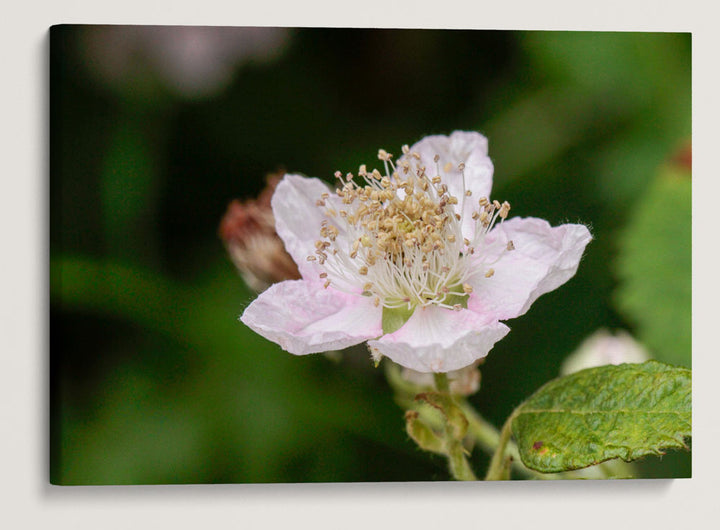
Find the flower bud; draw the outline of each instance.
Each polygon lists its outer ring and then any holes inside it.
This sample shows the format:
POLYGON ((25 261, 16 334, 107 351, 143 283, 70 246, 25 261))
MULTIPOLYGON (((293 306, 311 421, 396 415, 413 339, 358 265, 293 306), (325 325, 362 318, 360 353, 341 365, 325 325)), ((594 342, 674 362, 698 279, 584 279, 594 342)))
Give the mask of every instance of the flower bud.
POLYGON ((561 373, 565 375, 579 371, 583 369, 612 364, 616 365, 626 363, 643 363, 651 358, 643 346, 639 343, 626 331, 619 330, 613 335, 609 331, 602 329, 597 331, 583 342, 574 353, 567 357, 562 366, 561 373))
POLYGON ((300 279, 298 267, 287 252, 282 241, 275 231, 275 222, 271 207, 271 199, 277 184, 282 177, 282 173, 268 175, 266 186, 257 199, 243 201, 233 200, 220 224, 219 234, 224 243, 230 257, 247 285, 256 292, 262 292, 274 283, 291 279, 300 279))

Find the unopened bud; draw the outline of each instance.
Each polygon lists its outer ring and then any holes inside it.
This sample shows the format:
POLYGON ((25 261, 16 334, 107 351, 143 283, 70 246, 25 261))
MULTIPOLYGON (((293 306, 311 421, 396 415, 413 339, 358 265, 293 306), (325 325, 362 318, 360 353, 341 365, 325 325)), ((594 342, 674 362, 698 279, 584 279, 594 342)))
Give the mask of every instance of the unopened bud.
POLYGON ((270 203, 276 186, 282 177, 282 172, 267 176, 267 185, 257 198, 244 201, 235 200, 230 203, 219 227, 219 234, 224 243, 230 257, 247 285, 257 292, 263 291, 272 284, 289 279, 299 279, 300 275, 297 266, 285 249, 282 241, 275 231, 275 223, 270 203))

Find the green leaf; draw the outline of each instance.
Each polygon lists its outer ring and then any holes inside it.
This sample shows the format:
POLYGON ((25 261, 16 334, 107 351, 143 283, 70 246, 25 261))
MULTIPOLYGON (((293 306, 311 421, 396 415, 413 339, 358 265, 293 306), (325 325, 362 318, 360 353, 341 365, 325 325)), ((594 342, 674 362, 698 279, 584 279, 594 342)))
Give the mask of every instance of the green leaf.
POLYGON ((630 461, 648 455, 662 455, 664 449, 687 448, 685 439, 691 437, 691 371, 685 368, 673 367, 654 360, 641 364, 611 365, 588 369, 552 381, 542 387, 514 412, 512 422, 512 430, 517 442, 522 461, 529 468, 546 474, 582 468, 615 458, 630 461))
POLYGON ((616 296, 618 307, 637 327, 636 336, 648 346, 652 355, 660 361, 691 367, 691 310, 692 294, 691 275, 692 271, 691 252, 691 175, 680 167, 672 167, 665 170, 656 180, 636 207, 620 244, 617 266, 620 283, 616 296))

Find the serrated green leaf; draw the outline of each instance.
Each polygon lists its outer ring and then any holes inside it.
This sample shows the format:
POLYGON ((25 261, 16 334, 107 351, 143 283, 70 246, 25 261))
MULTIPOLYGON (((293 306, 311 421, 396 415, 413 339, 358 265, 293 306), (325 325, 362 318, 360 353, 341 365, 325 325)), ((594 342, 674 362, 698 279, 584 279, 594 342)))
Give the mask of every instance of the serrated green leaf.
POLYGON ((692 295, 691 274, 691 181, 689 173, 678 168, 669 168, 659 176, 637 206, 625 233, 621 240, 617 264, 618 274, 621 280, 616 299, 620 310, 637 326, 636 334, 640 340, 646 344, 655 358, 670 363, 691 367, 691 299, 692 295))
POLYGON ((641 364, 611 365, 588 369, 552 381, 541 388, 515 411, 512 421, 512 430, 517 442, 522 461, 528 468, 545 473, 551 473, 578 469, 616 458, 630 461, 648 455, 661 455, 665 449, 686 448, 685 439, 691 437, 691 371, 685 368, 673 367, 654 360, 641 364))

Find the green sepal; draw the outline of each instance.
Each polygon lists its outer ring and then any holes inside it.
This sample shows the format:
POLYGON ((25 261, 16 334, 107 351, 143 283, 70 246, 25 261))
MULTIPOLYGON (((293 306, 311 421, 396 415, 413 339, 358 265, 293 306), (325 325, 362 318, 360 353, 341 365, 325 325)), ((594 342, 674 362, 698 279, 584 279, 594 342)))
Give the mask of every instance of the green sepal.
POLYGON ((408 434, 417 444, 421 449, 440 454, 446 454, 446 450, 444 440, 437 435, 434 431, 419 418, 419 413, 414 410, 410 410, 405 413, 406 425, 406 429, 408 434))
POLYGON ((450 306, 454 306, 458 305, 467 310, 468 300, 468 295, 463 293, 460 294, 456 293, 449 293, 446 297, 443 303, 450 306))
POLYGON ((393 333, 403 326, 412 315, 415 309, 414 307, 409 309, 407 307, 393 308, 383 307, 382 316, 382 324, 383 334, 393 333))
MULTIPOLYGON (((393 333, 402 327, 409 319, 417 307, 412 305, 409 309, 405 304, 402 307, 394 308, 383 307, 382 316, 382 324, 383 334, 393 333)), ((458 305, 467 310, 468 296, 463 293, 455 293, 451 292, 444 298, 443 303, 450 306, 454 306, 458 305)))
POLYGON ((455 403, 449 394, 434 392, 425 392, 417 395, 415 401, 423 402, 440 411, 446 419, 446 427, 451 437, 457 440, 463 439, 467 433, 468 427, 468 421, 461 409, 455 403))

